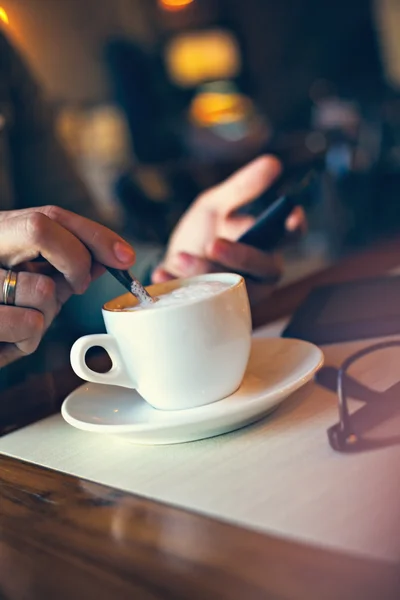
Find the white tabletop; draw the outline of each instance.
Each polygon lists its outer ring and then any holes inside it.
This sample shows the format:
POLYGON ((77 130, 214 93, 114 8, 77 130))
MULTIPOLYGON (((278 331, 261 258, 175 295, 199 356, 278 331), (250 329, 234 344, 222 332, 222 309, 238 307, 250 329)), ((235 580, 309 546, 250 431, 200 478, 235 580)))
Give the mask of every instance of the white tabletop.
MULTIPOLYGON (((347 552, 393 561, 400 560, 400 445, 395 443, 370 452, 347 455, 335 453, 328 444, 326 430, 338 420, 335 394, 311 383, 287 400, 274 414, 255 425, 231 434, 194 443, 159 447, 141 447, 110 437, 105 444, 102 435, 84 433, 66 424, 58 414, 0 439, 0 453, 28 461, 93 481, 262 531, 347 552)), ((324 348, 327 364, 337 365, 362 343, 351 343, 324 348)), ((400 411, 378 427, 376 434, 393 436, 400 431, 400 411)), ((369 383, 381 389, 390 383, 382 380, 380 366, 371 361, 367 375, 369 383)), ((257 336, 269 337, 279 335, 281 323, 257 332, 257 336)), ((398 373, 400 368, 395 364, 391 372, 398 373)), ((387 368, 387 357, 380 358, 387 368)))

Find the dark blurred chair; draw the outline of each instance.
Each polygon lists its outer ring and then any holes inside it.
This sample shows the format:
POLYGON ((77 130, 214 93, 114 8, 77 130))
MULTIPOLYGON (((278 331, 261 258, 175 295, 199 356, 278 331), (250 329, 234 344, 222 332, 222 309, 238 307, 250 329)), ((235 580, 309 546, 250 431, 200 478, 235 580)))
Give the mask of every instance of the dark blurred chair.
POLYGON ((179 101, 176 91, 168 82, 161 62, 156 56, 149 53, 135 42, 122 39, 114 39, 107 42, 104 52, 105 61, 115 100, 124 112, 128 125, 135 155, 138 162, 154 164, 179 157, 182 153, 182 149, 177 132, 177 123, 173 116, 179 101))

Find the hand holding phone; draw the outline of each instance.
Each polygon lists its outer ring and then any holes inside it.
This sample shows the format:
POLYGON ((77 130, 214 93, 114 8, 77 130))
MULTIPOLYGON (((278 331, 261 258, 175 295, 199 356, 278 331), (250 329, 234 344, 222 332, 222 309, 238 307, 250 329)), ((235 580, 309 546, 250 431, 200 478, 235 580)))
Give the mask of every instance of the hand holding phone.
POLYGON ((249 245, 263 251, 274 251, 283 240, 286 234, 285 223, 287 219, 295 207, 301 205, 304 193, 309 187, 311 183, 315 178, 317 172, 313 169, 308 171, 298 184, 293 185, 282 194, 279 193, 280 187, 275 185, 275 189, 267 191, 265 195, 272 194, 279 194, 278 198, 273 201, 257 218, 252 227, 242 235, 238 242, 249 245))

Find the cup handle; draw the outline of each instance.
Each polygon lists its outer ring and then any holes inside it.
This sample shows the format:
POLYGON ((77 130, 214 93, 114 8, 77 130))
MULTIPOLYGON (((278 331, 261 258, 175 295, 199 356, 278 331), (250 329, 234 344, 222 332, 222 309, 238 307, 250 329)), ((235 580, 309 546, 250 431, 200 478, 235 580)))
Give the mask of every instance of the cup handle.
POLYGON ((75 373, 81 378, 90 382, 109 385, 116 385, 131 388, 135 388, 135 384, 128 376, 122 361, 119 349, 115 338, 109 334, 97 334, 80 337, 74 344, 71 349, 70 358, 71 365, 75 373), (112 362, 112 368, 106 373, 99 373, 94 371, 87 366, 85 358, 89 349, 96 346, 104 348, 109 355, 112 362))

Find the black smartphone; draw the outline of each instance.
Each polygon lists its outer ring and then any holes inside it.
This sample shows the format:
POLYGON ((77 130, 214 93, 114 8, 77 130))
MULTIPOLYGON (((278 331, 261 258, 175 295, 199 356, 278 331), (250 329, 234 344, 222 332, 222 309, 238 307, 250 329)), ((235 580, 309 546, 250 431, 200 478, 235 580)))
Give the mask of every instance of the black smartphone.
POLYGON ((263 251, 273 251, 283 240, 285 236, 285 224, 286 220, 295 207, 303 204, 305 196, 305 192, 309 190, 311 183, 315 180, 317 173, 317 169, 313 168, 307 171, 300 180, 294 183, 282 177, 256 202, 260 202, 262 197, 264 205, 269 201, 269 205, 258 215, 255 222, 252 227, 239 238, 238 242, 249 245, 263 251))

